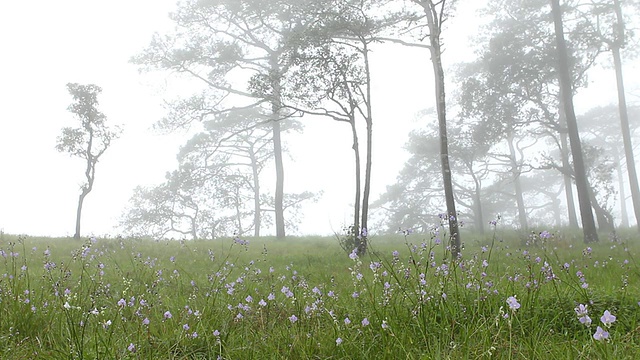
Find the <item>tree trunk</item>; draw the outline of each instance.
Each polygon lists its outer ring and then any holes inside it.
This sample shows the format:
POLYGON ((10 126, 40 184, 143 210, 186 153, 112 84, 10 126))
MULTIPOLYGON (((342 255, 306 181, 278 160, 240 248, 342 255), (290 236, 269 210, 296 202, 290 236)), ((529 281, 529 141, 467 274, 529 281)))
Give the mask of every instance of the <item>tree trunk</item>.
POLYGON ((92 190, 95 177, 95 168, 96 162, 92 153, 93 139, 93 131, 89 126, 87 130, 89 135, 86 152, 86 163, 85 176, 87 180, 86 186, 83 187, 80 195, 77 209, 76 222, 76 227, 74 237, 75 239, 79 239, 81 236, 80 232, 81 226, 81 216, 83 204, 85 198, 92 190))
POLYGON ((242 206, 239 187, 236 186, 235 191, 235 202, 236 216, 238 236, 242 236, 244 235, 244 231, 242 223, 242 217, 241 206, 242 206))
POLYGON ((437 111, 439 130, 441 163, 447 211, 447 219, 449 226, 451 252, 453 258, 457 258, 460 254, 461 240, 458 228, 458 222, 452 183, 452 176, 449 161, 448 142, 446 124, 446 100, 445 95, 444 72, 442 65, 440 41, 440 24, 435 22, 439 20, 438 19, 434 4, 430 1, 422 3, 428 20, 431 58, 434 74, 437 111))
POLYGON ((560 227, 562 224, 561 214, 560 207, 560 201, 558 198, 554 198, 552 202, 553 205, 553 209, 555 217, 555 221, 556 227, 560 227))
POLYGON ((628 213, 626 203, 626 197, 625 186, 622 169, 620 156, 616 147, 614 150, 614 161, 616 165, 616 168, 619 185, 619 190, 621 213, 621 228, 628 228, 629 226, 628 213))
POLYGON ((481 198, 482 184, 480 179, 476 175, 473 170, 473 161, 465 161, 466 166, 473 180, 474 184, 473 202, 474 222, 474 226, 476 230, 480 235, 484 235, 485 229, 485 223, 483 214, 483 210, 481 198))
MULTIPOLYGON (((630 133, 627 109, 622 70, 620 51, 620 47, 616 44, 612 48, 617 83, 618 101, 621 125, 621 128, 628 174, 629 178, 629 182, 636 221, 636 227, 640 231, 640 189, 638 183, 638 177, 636 171, 633 150, 630 133)), ((619 2, 615 0, 617 7, 619 12, 619 2)))
POLYGON ((475 192, 474 196, 475 208, 475 226, 480 235, 484 235, 485 231, 485 224, 483 215, 483 211, 481 199, 481 186, 479 182, 474 177, 475 185, 475 192))
POLYGON ((592 211, 585 168, 575 113, 573 105, 573 94, 567 47, 565 42, 563 30, 562 15, 559 0, 551 0, 557 45, 558 61, 558 66, 560 81, 560 92, 564 102, 565 114, 567 122, 569 139, 573 160, 575 177, 583 229, 584 239, 585 243, 598 242, 598 236, 592 211))
POLYGON ((567 141, 566 134, 560 134, 562 146, 561 153, 563 167, 568 171, 563 172, 564 186, 567 205, 567 209, 569 220, 569 226, 576 229, 580 227, 578 221, 576 211, 575 201, 573 191, 573 183, 571 175, 571 166, 569 160, 568 144, 567 141))
POLYGON ((354 231, 354 236, 357 236, 357 233, 360 226, 360 200, 361 178, 361 167, 360 158, 359 145, 356 126, 354 117, 350 122, 353 138, 353 146, 355 161, 355 192, 354 215, 353 227, 354 231))
POLYGON ((274 156, 276 172, 276 183, 274 203, 275 213, 276 236, 279 240, 285 237, 284 206, 283 207, 284 191, 284 173, 281 138, 280 114, 282 106, 281 99, 281 80, 277 57, 275 55, 270 58, 273 97, 271 101, 271 105, 273 125, 272 124, 273 134, 274 156))
POLYGON ((253 180, 254 196, 254 235, 256 238, 260 236, 261 218, 260 190, 259 176, 259 172, 256 157, 253 146, 252 144, 249 148, 249 156, 251 164, 253 180))
POLYGON ((614 227, 612 215, 605 209, 599 204, 592 189, 590 187, 589 192, 591 199, 591 204, 596 216, 597 221, 599 230, 603 232, 609 232, 614 231, 614 227))
POLYGON ((80 236, 81 224, 81 218, 82 210, 84 199, 89 192, 87 188, 83 188, 79 198, 77 210, 76 221, 74 238, 76 239, 80 239, 81 235, 80 236))
POLYGON ((274 155, 276 168, 276 178, 275 201, 276 237, 280 239, 285 238, 284 208, 283 206, 284 190, 284 173, 282 151, 280 123, 278 119, 273 124, 274 155))
MULTIPOLYGON (((560 151, 562 160, 562 165, 565 170, 563 174, 565 193, 567 204, 567 209, 569 220, 569 226, 572 228, 579 228, 579 226, 575 209, 575 203, 573 193, 573 184, 570 172, 571 166, 569 160, 569 147, 567 141, 567 133, 563 130, 559 132, 561 147, 560 151)), ((559 103, 560 107, 559 116, 561 128, 564 129, 567 125, 564 107, 564 102, 561 95, 559 103)))
POLYGON ((197 216, 198 212, 197 210, 193 217, 190 218, 191 222, 191 232, 192 240, 196 240, 197 238, 198 227, 197 222, 197 216))
POLYGON ((514 185, 515 191, 515 195, 518 211, 518 217, 521 230, 525 231, 528 229, 528 225, 524 201, 522 188, 520 178, 520 166, 517 161, 515 148, 513 144, 513 134, 509 132, 508 139, 508 144, 510 152, 511 171, 513 176, 514 185))
POLYGON ((364 43, 363 54, 365 64, 366 84, 366 104, 367 112, 365 120, 366 120, 367 138, 367 149, 365 169, 365 177, 362 204, 361 229, 356 229, 360 238, 360 241, 358 249, 358 255, 361 256, 365 254, 367 250, 368 234, 368 217, 369 201, 371 182, 372 158, 372 119, 371 96, 371 81, 369 61, 368 55, 369 51, 366 43, 364 43))

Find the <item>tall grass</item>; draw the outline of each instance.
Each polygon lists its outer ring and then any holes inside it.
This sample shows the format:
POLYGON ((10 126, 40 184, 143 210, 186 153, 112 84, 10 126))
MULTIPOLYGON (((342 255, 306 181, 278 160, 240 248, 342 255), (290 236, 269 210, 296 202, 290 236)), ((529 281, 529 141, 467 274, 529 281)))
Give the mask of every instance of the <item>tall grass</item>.
POLYGON ((342 359, 515 359, 519 358, 628 359, 640 358, 640 273, 637 237, 615 237, 587 247, 575 236, 560 231, 519 235, 498 230, 485 237, 468 234, 462 258, 452 260, 439 233, 372 238, 369 255, 361 258, 343 252, 335 238, 252 239, 224 239, 213 241, 160 241, 125 239, 74 240, 4 236, 0 240, 0 358, 5 359, 342 359), (612 322, 610 317, 601 318, 606 310, 617 318, 612 322))

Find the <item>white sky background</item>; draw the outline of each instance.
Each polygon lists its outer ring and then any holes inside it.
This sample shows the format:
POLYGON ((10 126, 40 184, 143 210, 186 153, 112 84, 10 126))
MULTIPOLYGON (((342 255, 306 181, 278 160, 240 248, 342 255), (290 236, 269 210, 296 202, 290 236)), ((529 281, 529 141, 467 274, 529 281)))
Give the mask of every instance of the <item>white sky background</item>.
MULTIPOLYGON (((82 231, 85 235, 118 234, 117 222, 136 185, 154 185, 163 181, 165 172, 176 169, 175 155, 185 135, 165 136, 153 132, 150 126, 165 114, 161 106, 163 97, 162 74, 139 74, 137 67, 128 63, 129 58, 146 48, 154 31, 162 33, 173 26, 166 15, 175 8, 175 0, 59 0, 9 1, 0 2, 0 43, 2 50, 0 61, 0 227, 5 233, 56 236, 73 236, 77 201, 83 179, 83 160, 57 152, 54 147, 63 126, 76 126, 75 118, 65 109, 72 102, 65 85, 69 82, 101 85, 100 109, 112 124, 124 124, 125 132, 104 154, 97 166, 94 190, 86 197, 83 210, 82 231)), ((415 120, 415 114, 422 109, 434 106, 432 70, 427 51, 391 45, 387 48, 377 48, 372 56, 374 99, 374 150, 372 202, 393 181, 408 156, 403 149, 409 129, 422 125, 415 120)), ((353 172, 350 130, 347 125, 326 120, 305 120, 305 134, 285 137, 292 159, 285 159, 285 192, 325 190, 320 202, 304 207, 305 218, 299 229, 306 234, 332 234, 350 221, 352 206, 353 172)), ((458 13, 451 21, 444 35, 446 48, 444 59, 448 64, 471 59, 467 37, 474 31, 475 13, 461 5, 477 2, 461 1, 458 13)), ((579 112, 595 104, 603 105, 615 101, 615 79, 611 72, 591 77, 598 84, 582 91, 575 104, 579 112)), ((639 83, 638 68, 626 67, 628 88, 633 89, 631 82, 639 83)))

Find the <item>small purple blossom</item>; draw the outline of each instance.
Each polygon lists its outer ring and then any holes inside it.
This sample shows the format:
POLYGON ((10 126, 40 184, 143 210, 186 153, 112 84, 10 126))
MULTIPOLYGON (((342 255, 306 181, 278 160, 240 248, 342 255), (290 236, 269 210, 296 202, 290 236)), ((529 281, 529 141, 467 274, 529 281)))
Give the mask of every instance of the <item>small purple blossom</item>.
POLYGON ((509 307, 512 311, 516 311, 517 310, 521 307, 520 303, 519 303, 514 294, 514 296, 512 296, 508 297, 506 301, 509 307))
POLYGON ((590 326, 590 325, 592 322, 591 318, 587 315, 585 315, 579 318, 580 323, 581 323, 586 326, 590 326))
POLYGON ((588 310, 587 308, 588 306, 583 304, 579 304, 574 310, 579 317, 584 316, 588 314, 588 310))
POLYGON ((607 327, 610 327, 612 323, 616 321, 616 317, 609 312, 609 310, 605 310, 604 314, 603 315, 600 319, 603 324, 607 327))
POLYGON ((594 332, 593 338, 598 341, 608 339, 609 335, 609 333, 601 328, 602 327, 598 326, 595 333, 594 332))

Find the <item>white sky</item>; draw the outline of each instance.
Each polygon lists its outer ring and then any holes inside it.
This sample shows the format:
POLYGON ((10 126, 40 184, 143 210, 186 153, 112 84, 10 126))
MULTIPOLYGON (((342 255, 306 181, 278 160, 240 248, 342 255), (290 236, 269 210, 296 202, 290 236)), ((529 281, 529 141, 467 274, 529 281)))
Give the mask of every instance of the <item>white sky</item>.
MULTIPOLYGON (((72 100, 65 87, 68 82, 93 83, 103 87, 100 108, 111 124, 124 124, 125 132, 122 138, 114 142, 97 165, 94 189, 85 199, 82 226, 83 234, 117 234, 116 224, 135 186, 156 184, 163 181, 165 172, 176 168, 175 154, 184 139, 180 136, 162 136, 151 131, 151 125, 163 116, 161 105, 163 92, 159 75, 140 75, 135 66, 128 63, 129 58, 144 49, 155 31, 162 32, 172 26, 166 14, 174 8, 175 0, 59 0, 0 1, 0 43, 3 55, 0 59, 0 227, 5 233, 57 236, 73 235, 78 194, 83 178, 83 161, 55 151, 56 139, 63 126, 76 126, 73 117, 66 109, 72 100)), ((433 106, 431 66, 426 50, 408 49, 393 45, 388 52, 378 48, 372 59, 374 90, 374 165, 372 202, 394 180, 408 155, 402 150, 409 130, 420 125, 414 120, 416 111, 433 106)), ((320 202, 303 209, 306 217, 300 228, 306 234, 330 234, 349 222, 352 202, 352 158, 350 132, 346 125, 323 120, 306 121, 305 135, 285 138, 293 159, 285 162, 285 191, 292 192, 325 190, 320 202)), ((444 60, 451 63, 462 61, 470 54, 466 37, 473 31, 474 13, 460 6, 459 13, 450 23, 445 38, 447 49, 444 60)), ((613 101, 615 97, 615 79, 607 74, 597 78, 598 85, 592 87, 577 99, 577 107, 613 101)))

